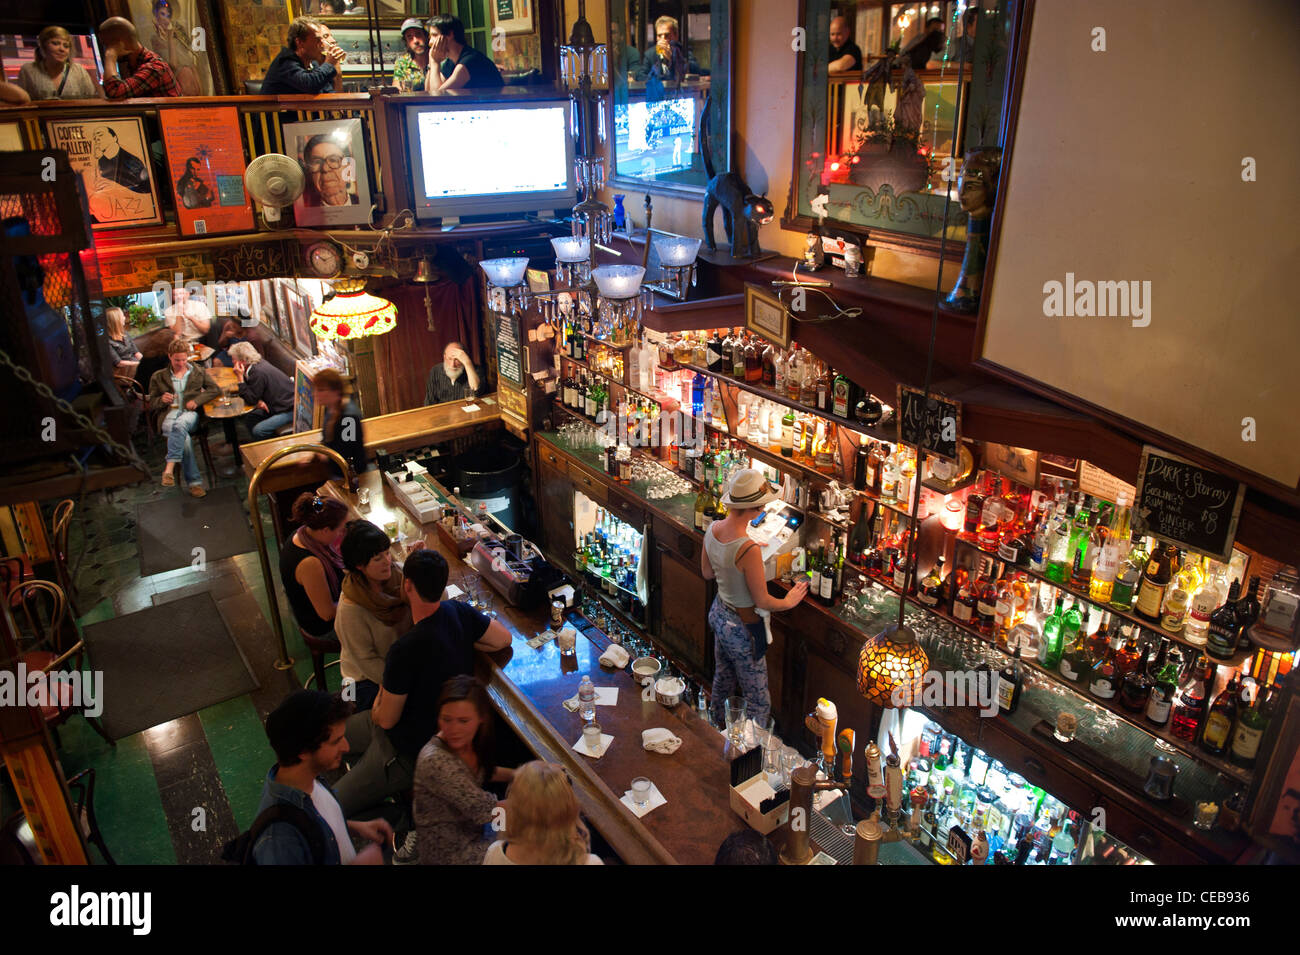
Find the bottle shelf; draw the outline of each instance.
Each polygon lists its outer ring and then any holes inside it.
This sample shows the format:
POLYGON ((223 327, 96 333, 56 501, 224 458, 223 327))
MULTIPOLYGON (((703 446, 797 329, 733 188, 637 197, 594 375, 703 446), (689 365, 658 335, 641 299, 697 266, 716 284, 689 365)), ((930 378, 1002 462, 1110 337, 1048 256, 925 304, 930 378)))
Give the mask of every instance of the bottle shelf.
MULTIPOLYGON (((992 552, 967 539, 957 536, 957 543, 981 555, 1007 564, 1006 573, 1023 572, 1027 578, 1044 583, 1074 597, 1078 600, 1108 612, 1114 617, 1139 626, 1158 635, 1169 637, 1173 642, 1197 652, 1205 652, 1205 646, 1192 643, 1184 638, 1183 631, 1171 632, 1131 611, 1116 608, 1109 604, 1102 604, 1091 598, 1087 593, 1053 580, 1045 575, 1018 564, 1012 565, 992 552)), ((1241 649, 1228 660, 1219 660, 1207 654, 1207 658, 1217 665, 1236 669, 1241 667, 1255 650, 1248 645, 1245 649, 1241 649)))
MULTIPOLYGON (((637 447, 631 447, 630 450, 633 456, 647 461, 657 465, 677 477, 689 483, 695 487, 699 487, 702 482, 698 481, 692 476, 688 476, 657 457, 637 447)), ((562 401, 556 401, 555 406, 569 415, 598 430, 605 427, 586 415, 564 405, 562 401)), ((609 476, 611 480, 615 479, 609 476)))

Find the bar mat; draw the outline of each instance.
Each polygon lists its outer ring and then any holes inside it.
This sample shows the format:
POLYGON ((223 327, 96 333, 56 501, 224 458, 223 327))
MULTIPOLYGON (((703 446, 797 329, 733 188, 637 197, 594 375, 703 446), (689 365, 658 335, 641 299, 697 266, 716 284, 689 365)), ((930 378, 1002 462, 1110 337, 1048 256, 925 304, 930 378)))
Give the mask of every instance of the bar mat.
POLYGON ((203 559, 208 563, 255 550, 249 518, 235 489, 228 486, 212 490, 204 499, 194 499, 179 488, 159 502, 138 505, 137 510, 137 527, 142 577, 191 566, 196 558, 195 547, 203 547, 203 559))

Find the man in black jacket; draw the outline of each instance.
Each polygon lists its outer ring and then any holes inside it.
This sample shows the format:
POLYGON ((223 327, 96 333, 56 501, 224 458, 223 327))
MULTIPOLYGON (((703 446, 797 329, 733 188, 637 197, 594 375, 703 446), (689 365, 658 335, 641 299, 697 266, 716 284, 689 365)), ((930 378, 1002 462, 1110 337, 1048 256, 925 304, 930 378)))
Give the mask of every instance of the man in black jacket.
POLYGON ((328 27, 312 17, 298 17, 290 24, 286 44, 267 69, 262 82, 261 93, 267 95, 315 94, 342 91, 342 75, 339 68, 346 56, 334 41, 328 27))
POLYGON ((238 342, 228 348, 239 383, 238 393, 247 405, 256 407, 244 417, 255 442, 273 437, 279 428, 292 421, 294 402, 294 382, 283 372, 264 360, 250 342, 238 342))

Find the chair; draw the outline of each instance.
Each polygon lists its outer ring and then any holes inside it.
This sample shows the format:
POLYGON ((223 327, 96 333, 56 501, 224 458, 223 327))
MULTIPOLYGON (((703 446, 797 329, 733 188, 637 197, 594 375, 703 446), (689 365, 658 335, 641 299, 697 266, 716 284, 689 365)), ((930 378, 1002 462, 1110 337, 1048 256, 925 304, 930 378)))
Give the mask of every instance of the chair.
MULTIPOLYGON (((146 394, 143 388, 135 378, 115 373, 114 378, 115 384, 128 404, 134 406, 139 405, 133 414, 140 415, 146 408, 146 394)), ((153 432, 148 426, 148 422, 146 417, 145 433, 149 448, 153 448, 154 440, 153 432)), ((141 419, 133 417, 130 431, 134 432, 137 422, 141 419)))
MULTIPOLYGON (((107 864, 116 865, 98 825, 93 803, 95 779, 95 768, 87 768, 67 780, 68 789, 77 796, 73 811, 79 823, 84 838, 97 847, 107 864)), ((8 818, 0 828, 0 865, 39 865, 44 864, 24 811, 20 810, 8 818)))
POLYGON ((16 586, 35 574, 26 555, 19 556, 15 555, 0 558, 0 598, 8 598, 16 586))
MULTIPOLYGON (((311 654, 314 672, 313 676, 320 690, 328 690, 326 675, 325 655, 329 653, 341 653, 341 645, 337 638, 322 638, 309 635, 302 631, 300 626, 299 630, 304 642, 311 654)), ((310 685, 311 677, 306 685, 310 685)))
POLYGON ((74 811, 81 827, 83 835, 88 841, 97 847, 108 865, 117 865, 109 851, 97 822, 94 806, 95 769, 91 767, 81 771, 67 780, 68 789, 76 794, 77 800, 74 811))
MULTIPOLYGON (((12 593, 17 597, 15 619, 23 632, 25 646, 20 649, 19 659, 28 673, 76 673, 82 671, 85 642, 67 615, 68 603, 63 590, 56 584, 42 580, 28 580, 18 585, 12 593)), ((51 698, 47 698, 40 709, 57 747, 62 748, 58 728, 76 715, 81 714, 93 729, 112 747, 116 745, 103 728, 99 720, 84 713, 84 700, 74 700, 73 687, 69 682, 57 681, 51 698)))
MULTIPOLYGON (((200 410, 197 423, 194 431, 191 435, 191 439, 201 457, 208 472, 209 484, 214 487, 219 479, 219 475, 216 469, 209 443, 208 428, 210 419, 200 410)), ((161 422, 169 409, 163 409, 149 412, 149 427, 151 431, 161 436, 161 422)))
POLYGON ((68 563, 68 543, 71 519, 76 503, 71 499, 64 499, 57 504, 52 515, 52 539, 51 544, 57 582, 63 591, 74 618, 80 616, 73 597, 76 588, 71 575, 68 563))

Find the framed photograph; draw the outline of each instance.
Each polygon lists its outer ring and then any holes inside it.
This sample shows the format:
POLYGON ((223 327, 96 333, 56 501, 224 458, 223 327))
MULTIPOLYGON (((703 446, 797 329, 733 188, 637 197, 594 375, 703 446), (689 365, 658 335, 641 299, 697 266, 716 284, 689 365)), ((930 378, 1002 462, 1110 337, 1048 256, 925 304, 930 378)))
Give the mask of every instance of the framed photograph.
POLYGON ((255 227, 252 207, 244 186, 244 151, 237 109, 233 107, 165 108, 158 111, 167 154, 168 178, 172 189, 177 219, 182 235, 216 235, 253 231, 255 227))
POLYGON ((507 35, 532 33, 534 29, 534 4, 537 0, 488 0, 492 10, 494 31, 499 28, 507 35))
POLYGON ((294 347, 302 355, 309 357, 316 355, 316 340, 310 329, 310 317, 311 307, 309 298, 294 285, 286 285, 285 292, 289 317, 289 323, 292 329, 294 347))
POLYGON ((984 449, 984 465, 1020 484, 1033 488, 1037 486, 1039 467, 1039 454, 1034 450, 986 442, 984 449))
POLYGON ((358 118, 284 124, 283 131, 286 151, 297 159, 303 168, 306 179, 304 194, 293 205, 298 226, 327 226, 369 223, 373 199, 367 170, 362 120, 358 118))
POLYGON ((24 140, 22 124, 18 122, 5 122, 0 124, 0 151, 24 151, 28 148, 24 140))
POLYGON ((745 283, 745 323, 747 329, 765 338, 780 348, 789 348, 792 335, 790 313, 777 297, 769 292, 753 284, 745 283))
POLYGON ((282 279, 273 279, 272 301, 275 307, 276 331, 282 341, 290 347, 293 347, 293 337, 290 319, 287 291, 293 284, 292 280, 282 279))
POLYGON ((73 170, 82 177, 87 195, 92 227, 95 231, 161 224, 163 219, 157 188, 151 169, 149 147, 141 116, 97 117, 51 120, 46 123, 48 147, 67 151, 73 170))
POLYGON ((206 42, 196 43, 197 38, 205 39, 210 32, 200 13, 198 0, 129 0, 129 18, 136 27, 141 43, 165 61, 170 67, 184 96, 212 96, 215 92, 210 52, 206 42))
POLYGON ((396 60, 406 50, 399 30, 380 30, 379 45, 372 60, 370 41, 371 33, 364 29, 335 29, 331 31, 336 42, 347 55, 341 67, 342 74, 376 74, 380 77, 391 76, 396 60))

